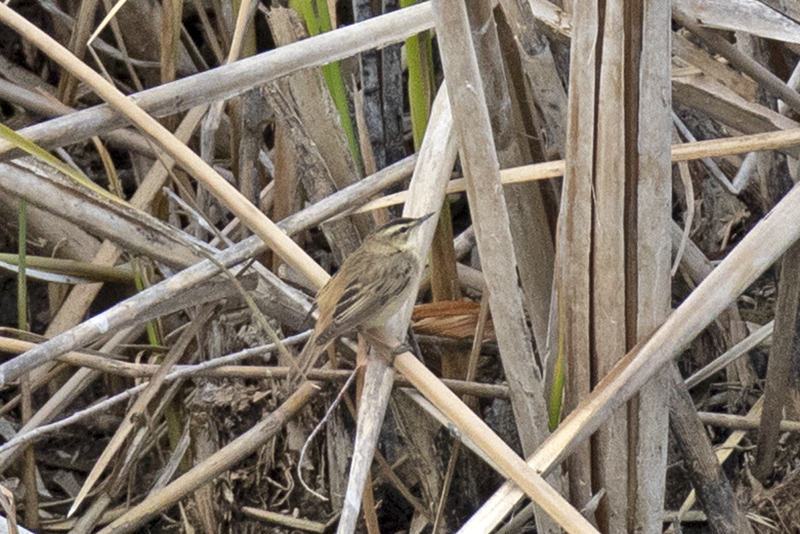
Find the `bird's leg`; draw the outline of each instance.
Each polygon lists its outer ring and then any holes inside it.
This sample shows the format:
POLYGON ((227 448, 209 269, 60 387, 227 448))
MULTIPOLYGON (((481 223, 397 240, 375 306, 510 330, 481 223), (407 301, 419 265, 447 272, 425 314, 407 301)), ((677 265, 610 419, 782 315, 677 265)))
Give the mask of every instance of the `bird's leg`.
POLYGON ((360 329, 361 333, 370 343, 375 349, 379 356, 389 365, 393 362, 394 356, 404 351, 403 347, 403 343, 389 336, 384 328, 372 328, 368 329, 360 329))
POLYGON ((424 363, 426 363, 414 332, 413 327, 410 323, 407 332, 407 338, 404 344, 407 348, 406 350, 413 353, 418 359, 424 363))
POLYGON ((407 337, 402 341, 398 340, 387 335, 386 330, 382 328, 362 329, 362 334, 376 349, 389 364, 396 355, 406 352, 411 352, 421 359, 421 351, 416 341, 413 331, 409 325, 407 337))

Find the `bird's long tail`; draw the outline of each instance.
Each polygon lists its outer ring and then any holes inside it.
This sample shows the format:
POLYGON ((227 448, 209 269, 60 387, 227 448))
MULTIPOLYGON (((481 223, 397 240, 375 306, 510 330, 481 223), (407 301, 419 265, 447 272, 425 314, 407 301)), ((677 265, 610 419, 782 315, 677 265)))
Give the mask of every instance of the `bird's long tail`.
POLYGON ((307 379, 307 373, 315 367, 319 358, 333 341, 320 342, 315 332, 308 341, 301 352, 296 359, 289 374, 287 382, 287 390, 292 391, 303 381, 307 379))

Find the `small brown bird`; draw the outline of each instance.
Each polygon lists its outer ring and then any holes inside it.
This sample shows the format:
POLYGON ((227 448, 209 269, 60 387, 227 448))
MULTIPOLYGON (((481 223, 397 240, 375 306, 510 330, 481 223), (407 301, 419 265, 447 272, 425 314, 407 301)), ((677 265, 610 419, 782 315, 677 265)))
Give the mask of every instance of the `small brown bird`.
POLYGON ((297 367, 290 377, 289 386, 293 387, 315 364, 320 354, 339 336, 359 328, 368 329, 384 326, 386 322, 400 307, 414 288, 412 283, 419 273, 421 259, 410 238, 415 232, 433 213, 417 218, 402 218, 389 222, 366 237, 362 245, 345 260, 338 271, 318 292, 314 307, 318 309, 319 315, 312 335, 297 360, 297 367))

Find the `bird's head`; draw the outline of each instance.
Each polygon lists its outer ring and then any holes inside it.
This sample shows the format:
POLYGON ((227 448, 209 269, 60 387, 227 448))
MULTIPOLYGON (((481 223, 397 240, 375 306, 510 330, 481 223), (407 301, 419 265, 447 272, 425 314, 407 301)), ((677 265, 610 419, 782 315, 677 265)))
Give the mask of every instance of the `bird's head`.
POLYGON ((410 238, 421 225, 433 215, 433 213, 429 213, 419 218, 411 218, 405 217, 394 220, 378 228, 372 235, 372 239, 382 244, 403 250, 409 247, 410 238))

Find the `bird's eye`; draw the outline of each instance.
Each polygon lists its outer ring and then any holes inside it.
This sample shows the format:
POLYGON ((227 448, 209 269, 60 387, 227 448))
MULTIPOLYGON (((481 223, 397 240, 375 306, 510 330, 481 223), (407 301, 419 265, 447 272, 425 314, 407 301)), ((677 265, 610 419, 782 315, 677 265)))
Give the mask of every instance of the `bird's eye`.
POLYGON ((399 229, 399 233, 401 233, 402 234, 407 232, 409 228, 408 226, 404 226, 399 229))

